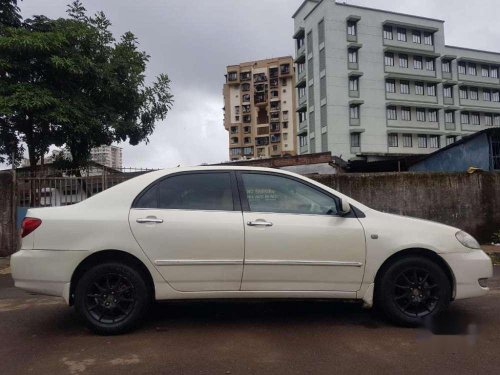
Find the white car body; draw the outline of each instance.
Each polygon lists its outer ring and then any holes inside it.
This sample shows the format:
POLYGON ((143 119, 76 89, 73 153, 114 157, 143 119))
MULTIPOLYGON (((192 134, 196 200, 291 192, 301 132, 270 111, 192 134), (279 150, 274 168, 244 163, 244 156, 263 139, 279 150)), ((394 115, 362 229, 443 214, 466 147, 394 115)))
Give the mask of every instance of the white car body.
POLYGON ((11 257, 12 274, 17 287, 33 292, 63 297, 70 304, 72 290, 71 281, 76 269, 85 259, 102 251, 117 250, 132 255, 146 267, 153 279, 155 300, 215 298, 327 298, 362 299, 368 307, 372 305, 375 282, 378 270, 393 255, 413 248, 431 252, 448 266, 452 279, 454 300, 485 295, 489 289, 480 285, 477 280, 492 277, 492 262, 482 250, 466 248, 455 237, 458 229, 433 222, 378 212, 336 191, 314 181, 293 173, 262 168, 236 167, 199 167, 195 168, 180 168, 149 173, 127 181, 73 206, 30 209, 26 216, 42 219, 41 226, 23 239, 21 249, 11 257), (234 211, 148 210, 131 208, 134 200, 148 185, 167 175, 201 170, 260 171, 298 178, 336 196, 361 211, 363 217, 346 218, 341 216, 305 215, 234 211), (163 219, 163 224, 139 224, 136 219, 153 216, 163 219), (265 220, 275 225, 267 227, 245 225, 251 221, 265 220))

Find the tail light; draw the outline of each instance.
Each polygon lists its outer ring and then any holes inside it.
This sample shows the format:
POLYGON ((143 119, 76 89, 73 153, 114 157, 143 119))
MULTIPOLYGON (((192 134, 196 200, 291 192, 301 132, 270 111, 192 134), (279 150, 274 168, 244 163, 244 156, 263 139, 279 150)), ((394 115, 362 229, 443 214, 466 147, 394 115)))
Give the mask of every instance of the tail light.
POLYGON ((36 229, 42 224, 42 220, 41 220, 37 218, 25 217, 22 223, 21 230, 21 237, 25 237, 31 233, 36 229))

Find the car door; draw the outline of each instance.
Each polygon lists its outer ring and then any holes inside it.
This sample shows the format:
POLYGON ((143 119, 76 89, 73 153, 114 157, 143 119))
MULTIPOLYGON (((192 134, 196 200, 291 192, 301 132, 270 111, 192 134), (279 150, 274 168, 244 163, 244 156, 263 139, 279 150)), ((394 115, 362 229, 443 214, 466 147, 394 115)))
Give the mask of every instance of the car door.
POLYGON ((314 185, 300 179, 280 174, 244 171, 238 173, 238 181, 240 188, 245 226, 245 255, 244 270, 241 290, 251 291, 357 291, 361 284, 364 270, 365 254, 365 237, 362 225, 354 214, 343 217, 338 214, 339 199, 314 185))
POLYGON ((175 289, 179 291, 232 291, 240 289, 243 266, 244 242, 244 231, 241 210, 236 185, 234 171, 213 171, 203 172, 197 171, 170 175, 151 185, 136 199, 130 212, 129 221, 134 236, 146 254, 168 283, 175 289))

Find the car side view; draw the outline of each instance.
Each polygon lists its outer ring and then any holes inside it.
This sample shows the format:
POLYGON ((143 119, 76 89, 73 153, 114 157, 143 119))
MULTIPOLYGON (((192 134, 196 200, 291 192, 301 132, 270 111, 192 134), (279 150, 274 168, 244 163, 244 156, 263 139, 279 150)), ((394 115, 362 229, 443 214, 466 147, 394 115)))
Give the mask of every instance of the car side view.
POLYGON ((23 223, 21 249, 12 256, 11 267, 16 286, 29 291, 63 297, 69 305, 73 305, 92 330, 99 333, 114 334, 127 331, 136 326, 153 301, 186 299, 243 298, 333 298, 362 300, 367 307, 377 306, 395 323, 408 326, 417 325, 441 312, 454 300, 480 296, 489 292, 485 282, 493 273, 491 261, 474 238, 459 229, 428 221, 379 212, 315 181, 293 173, 273 169, 244 167, 195 167, 151 172, 125 182, 72 206, 30 209, 23 223))

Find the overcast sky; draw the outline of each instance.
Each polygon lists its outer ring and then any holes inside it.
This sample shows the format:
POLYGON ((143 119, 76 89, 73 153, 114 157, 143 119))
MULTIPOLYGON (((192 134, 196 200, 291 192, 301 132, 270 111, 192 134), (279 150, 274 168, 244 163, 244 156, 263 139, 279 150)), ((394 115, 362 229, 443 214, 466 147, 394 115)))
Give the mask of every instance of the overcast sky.
MULTIPOLYGON (((293 21, 291 17, 303 0, 82 0, 90 14, 102 9, 112 22, 112 29, 116 37, 130 30, 138 37, 141 48, 151 56, 147 74, 149 80, 163 72, 169 75, 175 100, 174 106, 164 122, 158 124, 149 144, 136 146, 124 145, 124 167, 165 167, 217 162, 227 160, 228 137, 223 125, 223 108, 222 88, 226 66, 246 61, 293 54, 293 21)), ((435 0, 348 0, 347 3, 442 19, 446 21, 445 26, 446 44, 500 51, 500 29, 498 25, 498 0, 483 0, 475 2, 468 0, 440 1, 435 0)), ((68 0, 24 0, 19 4, 24 18, 38 13, 54 17, 64 16, 68 0)))

